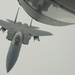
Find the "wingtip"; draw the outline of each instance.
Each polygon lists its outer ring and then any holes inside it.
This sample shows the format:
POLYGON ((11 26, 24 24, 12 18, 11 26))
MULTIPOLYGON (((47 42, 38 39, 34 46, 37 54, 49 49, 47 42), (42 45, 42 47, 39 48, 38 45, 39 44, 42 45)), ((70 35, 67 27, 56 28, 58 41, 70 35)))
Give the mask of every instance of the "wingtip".
POLYGON ((51 35, 52 36, 53 36, 52 32, 51 35))
POLYGON ((48 33, 47 36, 53 36, 53 34, 52 33, 48 33))

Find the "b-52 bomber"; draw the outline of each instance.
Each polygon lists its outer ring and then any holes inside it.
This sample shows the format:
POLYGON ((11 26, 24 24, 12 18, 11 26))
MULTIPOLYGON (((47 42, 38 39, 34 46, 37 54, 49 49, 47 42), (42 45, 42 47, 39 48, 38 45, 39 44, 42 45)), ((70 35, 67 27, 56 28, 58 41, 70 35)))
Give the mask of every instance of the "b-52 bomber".
POLYGON ((24 23, 26 24, 22 24, 21 22, 16 22, 19 10, 19 8, 16 16, 15 21, 12 21, 8 19, 7 18, 8 22, 6 21, 0 20, 0 24, 2 27, 0 30, 2 30, 4 33, 7 29, 8 30, 6 39, 10 40, 11 42, 7 56, 6 63, 6 68, 8 73, 12 68, 16 62, 19 55, 19 54, 22 44, 26 44, 25 45, 29 44, 29 39, 30 41, 31 37, 35 38, 33 39, 36 40, 40 41, 39 36, 46 36, 53 35, 51 33, 46 31, 38 30, 38 27, 32 26, 32 19, 29 27, 28 24, 24 23))
MULTIPOLYGON (((0 30, 2 30, 4 33, 7 29, 8 30, 6 39, 10 40, 11 42, 7 56, 6 63, 6 68, 8 73, 11 69, 12 69, 16 62, 19 55, 19 54, 22 44, 28 45, 29 44, 29 40, 31 39, 31 37, 35 38, 33 39, 36 40, 40 41, 39 36, 49 36, 53 34, 51 33, 46 31, 38 30, 38 27, 32 26, 32 19, 29 27, 28 24, 24 23, 23 25, 21 22, 16 22, 17 20, 17 15, 18 17, 19 8, 18 11, 16 15, 15 21, 14 21, 7 19, 7 21, 0 20, 0 25, 2 26, 0 30)), ((56 20, 50 17, 50 6, 54 6, 62 8, 70 12, 75 13, 75 9, 74 8, 75 4, 74 3, 75 1, 73 0, 72 1, 70 0, 67 2, 67 0, 62 0, 64 1, 60 0, 18 0, 18 1, 21 6, 27 13, 27 14, 37 21, 43 23, 54 26, 64 26, 71 25, 74 23, 69 23, 56 20), (73 4, 70 4, 71 3, 73 4)))

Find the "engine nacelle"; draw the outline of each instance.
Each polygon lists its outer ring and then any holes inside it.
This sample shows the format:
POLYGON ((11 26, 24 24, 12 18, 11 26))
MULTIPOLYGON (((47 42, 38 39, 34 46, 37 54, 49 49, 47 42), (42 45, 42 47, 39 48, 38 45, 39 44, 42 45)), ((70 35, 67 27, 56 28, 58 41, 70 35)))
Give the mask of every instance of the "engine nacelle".
POLYGON ((33 37, 35 41, 36 40, 40 41, 39 36, 35 36, 33 37))
POLYGON ((15 31, 11 29, 12 30, 8 30, 6 39, 10 40, 11 42, 15 34, 15 31))
POLYGON ((29 44, 29 40, 31 39, 31 36, 25 33, 23 36, 23 42, 22 43, 26 45, 29 44))

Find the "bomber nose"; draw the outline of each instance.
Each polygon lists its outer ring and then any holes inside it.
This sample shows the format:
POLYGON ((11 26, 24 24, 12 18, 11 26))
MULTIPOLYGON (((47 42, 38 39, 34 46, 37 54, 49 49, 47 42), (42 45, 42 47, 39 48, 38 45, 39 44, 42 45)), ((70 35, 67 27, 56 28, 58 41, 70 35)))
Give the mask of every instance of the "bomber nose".
POLYGON ((19 32, 14 35, 16 36, 14 36, 10 46, 9 49, 7 56, 6 63, 6 67, 8 73, 11 69, 12 69, 16 62, 18 58, 21 47, 22 43, 22 36, 20 32, 19 32))
POLYGON ((6 67, 7 73, 12 69, 10 66, 9 66, 6 67))
POLYGON ((13 44, 12 42, 11 44, 7 55, 6 66, 7 72, 8 72, 12 69, 16 62, 18 58, 21 46, 22 45, 18 45, 18 46, 13 44))

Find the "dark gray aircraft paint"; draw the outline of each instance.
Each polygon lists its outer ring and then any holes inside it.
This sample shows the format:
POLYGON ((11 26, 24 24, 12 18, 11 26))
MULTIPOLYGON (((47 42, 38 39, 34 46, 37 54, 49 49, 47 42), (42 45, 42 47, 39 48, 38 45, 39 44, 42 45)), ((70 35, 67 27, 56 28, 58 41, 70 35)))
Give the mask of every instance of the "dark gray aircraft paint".
POLYGON ((21 49, 22 41, 22 36, 21 32, 19 32, 14 35, 16 36, 14 36, 10 46, 9 49, 7 56, 6 65, 7 72, 9 72, 15 64, 19 55, 20 49, 21 49))
POLYGON ((7 38, 10 42, 11 40, 11 42, 7 56, 6 63, 6 68, 8 73, 11 69, 12 69, 16 62, 18 58, 21 47, 22 44, 28 45, 29 44, 29 40, 30 40, 32 36, 34 40, 36 40, 40 41, 39 36, 49 36, 53 34, 51 33, 46 31, 38 30, 38 27, 32 26, 32 20, 29 27, 28 24, 24 23, 23 25, 21 22, 16 22, 18 13, 17 14, 15 20, 16 21, 14 21, 7 19, 7 21, 0 20, 0 26, 2 26, 0 30, 2 30, 4 33, 7 29, 8 30, 6 40, 7 38))
POLYGON ((75 0, 51 0, 58 5, 60 7, 66 10, 67 11, 72 13, 75 14, 75 0))
POLYGON ((50 10, 49 10, 51 5, 53 5, 55 4, 51 1, 53 0, 18 0, 19 3, 27 13, 28 14, 37 21, 50 25, 57 26, 63 26, 72 25, 72 23, 63 22, 56 20, 52 18, 48 15, 47 17, 47 13, 48 14, 50 14, 50 10))

